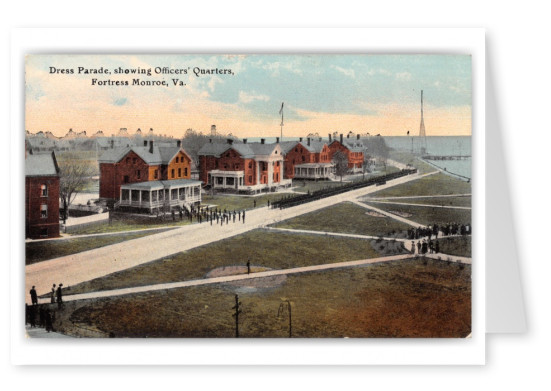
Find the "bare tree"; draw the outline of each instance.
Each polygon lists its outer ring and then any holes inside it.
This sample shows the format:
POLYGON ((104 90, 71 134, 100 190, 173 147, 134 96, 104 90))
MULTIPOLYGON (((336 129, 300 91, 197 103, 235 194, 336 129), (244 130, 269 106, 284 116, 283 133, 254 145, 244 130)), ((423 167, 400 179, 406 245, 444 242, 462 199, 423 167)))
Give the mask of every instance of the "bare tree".
POLYGON ((332 160, 335 166, 335 175, 340 176, 340 180, 342 183, 342 177, 347 174, 348 170, 348 158, 346 154, 341 151, 337 151, 334 155, 332 160))
POLYGON ((68 209, 78 193, 84 190, 91 180, 92 175, 95 173, 95 167, 88 161, 76 158, 64 160, 59 162, 60 172, 60 196, 63 202, 64 216, 64 223, 68 216, 68 209))

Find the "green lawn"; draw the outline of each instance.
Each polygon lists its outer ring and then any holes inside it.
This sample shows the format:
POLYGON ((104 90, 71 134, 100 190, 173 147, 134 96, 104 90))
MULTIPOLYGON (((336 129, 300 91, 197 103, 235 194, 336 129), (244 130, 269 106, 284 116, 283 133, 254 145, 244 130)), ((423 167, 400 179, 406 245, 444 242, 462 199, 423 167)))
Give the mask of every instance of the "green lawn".
POLYGON ((295 179, 293 182, 293 190, 299 192, 303 192, 305 193, 309 191, 312 192, 322 189, 338 187, 346 183, 345 182, 341 183, 342 182, 324 181, 314 181, 295 179))
POLYGON ((210 271, 221 266, 245 265, 249 259, 251 264, 276 269, 281 269, 370 258, 380 256, 368 240, 269 231, 260 229, 203 246, 162 259, 119 272, 71 287, 70 294, 161 283, 181 281, 202 278, 210 271))
MULTIPOLYGON (((70 231, 71 234, 76 235, 106 233, 114 233, 124 231, 129 231, 153 228, 170 228, 190 224, 189 220, 184 217, 181 221, 179 215, 175 213, 175 221, 173 221, 171 216, 167 215, 163 218, 157 217, 130 215, 121 213, 114 216, 112 222, 104 222, 81 227, 70 231)), ((197 222, 194 218, 193 223, 197 222)))
POLYGON ((232 316, 235 302, 234 294, 239 294, 242 312, 239 317, 239 333, 242 338, 267 337, 284 338, 289 336, 289 320, 286 300, 291 302, 292 336, 299 338, 317 337, 321 338, 364 337, 463 338, 471 332, 471 265, 460 265, 443 261, 420 258, 344 269, 289 275, 281 285, 271 288, 248 289, 224 284, 201 286, 146 293, 92 301, 66 302, 65 309, 56 314, 56 328, 64 333, 80 335, 82 331, 73 325, 80 324, 101 330, 106 337, 110 332, 116 337, 214 337, 233 338, 235 334, 235 320, 232 316))
MULTIPOLYGON (((420 198, 411 198, 389 199, 379 199, 376 201, 382 201, 402 203, 422 204, 442 206, 450 206, 471 207, 471 196, 464 196, 460 197, 442 197, 420 198)), ((369 201, 366 197, 365 201, 369 201)))
MULTIPOLYGON (((339 204, 293 218, 274 225, 274 227, 281 228, 300 229, 331 232, 347 233, 376 236, 395 236, 396 232, 406 231, 411 227, 388 217, 375 217, 368 215, 368 209, 362 207, 349 202, 339 203, 339 204)), ((396 237, 401 237, 405 235, 399 235, 396 237)))
POLYGON ((445 238, 438 239, 440 247, 440 252, 446 254, 467 257, 471 257, 472 253, 471 236, 460 237, 445 238))
POLYGON ((437 207, 417 206, 404 205, 386 204, 364 202, 367 204, 386 211, 396 214, 403 213, 412 215, 410 216, 402 216, 408 219, 424 225, 455 223, 463 224, 471 222, 471 210, 454 209, 437 207))
POLYGON ((260 195, 254 197, 250 196, 233 195, 229 194, 205 195, 202 198, 202 205, 215 205, 219 209, 226 209, 231 211, 246 210, 255 208, 255 200, 256 202, 256 208, 263 207, 267 205, 268 200, 273 201, 279 200, 285 196, 284 194, 269 193, 260 195))
POLYGON ((49 240, 33 242, 28 242, 25 244, 26 252, 26 256, 25 260, 27 265, 59 257, 77 253, 113 244, 162 232, 162 230, 155 231, 99 236, 95 236, 83 238, 56 240, 49 240))
POLYGON ((465 194, 471 194, 471 184, 467 182, 454 178, 442 173, 437 173, 420 179, 399 185, 370 194, 373 197, 383 198, 385 197, 404 196, 431 195, 465 194))

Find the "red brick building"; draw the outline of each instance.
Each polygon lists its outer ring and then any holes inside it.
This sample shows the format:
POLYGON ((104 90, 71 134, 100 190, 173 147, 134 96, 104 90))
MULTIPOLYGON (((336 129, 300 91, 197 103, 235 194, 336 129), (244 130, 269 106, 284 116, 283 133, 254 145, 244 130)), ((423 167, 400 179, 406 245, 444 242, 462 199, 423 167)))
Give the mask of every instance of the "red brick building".
POLYGON ((330 157, 331 161, 336 152, 340 151, 346 155, 348 160, 348 168, 353 172, 357 171, 361 171, 364 161, 364 152, 365 148, 362 143, 358 140, 349 138, 343 139, 342 133, 340 136, 340 140, 335 140, 329 143, 330 157))
POLYGON ((202 147, 198 152, 200 165, 200 181, 214 189, 241 192, 258 192, 264 190, 272 190, 278 187, 290 185, 290 181, 286 181, 282 176, 284 163, 281 146, 277 143, 273 144, 266 144, 263 139, 260 143, 247 143, 245 139, 243 143, 234 143, 232 139, 225 143, 215 143, 211 141, 202 147))
POLYGON ((333 171, 333 165, 331 162, 331 157, 330 150, 327 143, 309 138, 308 137, 305 143, 302 139, 298 142, 285 142, 282 146, 285 157, 285 178, 327 179, 333 171))
POLYGON ((119 199, 121 194, 121 186, 127 184, 138 183, 150 181, 186 179, 191 179, 191 160, 187 153, 182 149, 179 140, 176 146, 157 146, 151 141, 144 141, 144 145, 140 147, 109 148, 98 160, 100 169, 100 198, 111 199, 119 199))
POLYGON ((59 237, 59 199, 60 193, 59 186, 60 182, 59 173, 60 172, 54 152, 43 154, 33 154, 31 152, 25 155, 25 207, 26 237, 34 239, 59 237))

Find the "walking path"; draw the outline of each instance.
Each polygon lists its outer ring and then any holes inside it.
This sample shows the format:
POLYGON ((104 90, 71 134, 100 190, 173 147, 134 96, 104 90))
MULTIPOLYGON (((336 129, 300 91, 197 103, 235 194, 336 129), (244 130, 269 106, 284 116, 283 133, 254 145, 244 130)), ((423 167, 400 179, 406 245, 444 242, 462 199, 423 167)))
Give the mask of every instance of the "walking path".
POLYGON ((27 338, 71 338, 71 337, 64 334, 59 333, 55 332, 48 332, 43 328, 39 327, 35 327, 25 326, 26 334, 27 338))
MULTIPOLYGON (((160 233, 62 257, 25 266, 26 275, 25 282, 27 293, 34 284, 39 295, 48 293, 53 283, 69 286, 133 267, 216 241, 222 240, 255 229, 329 206, 340 202, 349 201, 354 202, 357 198, 368 194, 434 174, 413 174, 388 181, 385 185, 362 188, 282 210, 264 207, 246 212, 246 223, 240 222, 219 225, 206 222, 184 226, 160 233)), ((25 299, 30 300, 27 295, 25 299)))
POLYGON ((368 197, 369 200, 382 200, 403 199, 411 199, 432 198, 454 197, 464 197, 471 196, 470 192, 469 194, 457 194, 435 195, 429 195, 407 196, 399 196, 377 197, 368 197))
POLYGON ((119 235, 141 233, 151 231, 157 231, 168 230, 173 229, 179 226, 171 226, 167 225, 167 226, 152 228, 139 229, 122 231, 117 231, 102 233, 97 233, 77 235, 69 235, 65 234, 60 237, 56 238, 38 239, 26 239, 26 243, 30 243, 48 241, 52 242, 66 240, 84 238, 90 237, 105 236, 119 235))
MULTIPOLYGON (((272 270, 248 274, 241 274, 175 282, 149 285, 145 286, 134 287, 69 295, 63 297, 64 302, 80 300, 93 299, 118 296, 147 292, 213 284, 232 282, 243 280, 294 274, 317 271, 360 266, 371 264, 412 258, 412 254, 400 254, 386 257, 382 257, 335 263, 317 265, 277 270, 272 270)), ((39 304, 48 303, 50 299, 39 299, 39 304)))
POLYGON ((404 242, 410 242, 412 239, 401 238, 385 237, 365 235, 347 233, 343 233, 323 231, 318 231, 299 229, 278 228, 274 227, 266 227, 266 229, 277 231, 291 232, 298 233, 305 233, 309 234, 322 235, 344 237, 348 237, 362 239, 381 239, 385 240, 390 241, 394 240, 404 242))
MULTIPOLYGON (((206 285, 231 282, 284 275, 286 276, 294 274, 361 266, 378 263, 409 259, 414 258, 416 255, 407 253, 389 256, 358 260, 309 266, 277 270, 272 270, 247 274, 241 274, 175 282, 109 290, 70 295, 63 296, 64 302, 112 297, 140 293, 206 285)), ((470 263, 470 258, 459 257, 445 254, 426 254, 423 256, 434 259, 441 259, 453 262, 464 263, 470 263)), ((39 304, 45 303, 49 303, 49 298, 39 299, 39 304)))
POLYGON ((470 210, 473 208, 469 207, 457 206, 446 205, 428 204, 406 203, 401 202, 383 201, 378 201, 369 199, 365 199, 366 202, 375 203, 385 204, 400 205, 412 206, 427 207, 440 208, 457 209, 470 210))
POLYGON ((364 208, 372 210, 389 217, 409 225, 417 228, 418 227, 426 228, 426 226, 416 222, 394 214, 374 207, 372 206, 356 200, 354 200, 350 201, 364 208))

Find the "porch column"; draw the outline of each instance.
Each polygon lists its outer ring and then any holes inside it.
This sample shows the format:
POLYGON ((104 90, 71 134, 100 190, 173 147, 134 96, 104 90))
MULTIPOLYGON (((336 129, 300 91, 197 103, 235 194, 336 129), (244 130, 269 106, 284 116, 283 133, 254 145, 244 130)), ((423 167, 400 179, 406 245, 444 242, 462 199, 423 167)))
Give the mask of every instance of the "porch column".
POLYGON ((281 160, 280 171, 280 182, 282 181, 285 176, 284 163, 284 159, 281 160))
POLYGON ((268 185, 270 188, 273 182, 273 166, 274 162, 272 162, 268 161, 268 185))
POLYGON ((260 174, 259 161, 255 161, 256 165, 256 181, 255 185, 258 185, 260 182, 260 174))

